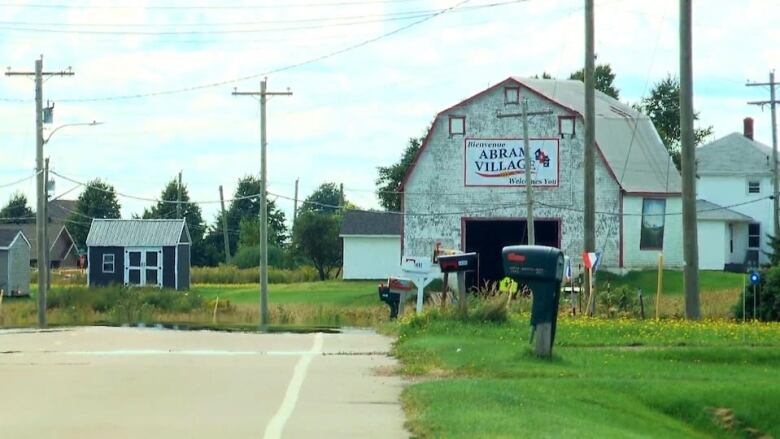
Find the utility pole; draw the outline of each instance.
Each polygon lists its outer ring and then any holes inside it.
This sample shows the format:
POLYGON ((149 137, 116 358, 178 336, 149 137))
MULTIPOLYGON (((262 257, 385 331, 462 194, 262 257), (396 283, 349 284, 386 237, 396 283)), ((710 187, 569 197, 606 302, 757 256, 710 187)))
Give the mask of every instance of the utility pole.
POLYGON ((528 99, 524 97, 522 104, 523 131, 524 141, 524 159, 526 186, 527 224, 528 245, 535 245, 535 230, 533 209, 532 178, 530 151, 530 142, 528 136, 528 99))
MULTIPOLYGON (((594 75, 595 71, 594 0, 585 0, 585 69, 584 73, 585 99, 585 112, 584 116, 585 124, 584 167, 584 211, 583 226, 584 234, 583 238, 584 252, 595 252, 595 246, 595 146, 595 80, 594 75)), ((584 275, 585 279, 585 297, 592 297, 591 288, 592 282, 590 270, 586 270, 584 275)), ((595 307, 589 307, 594 312, 595 307)), ((593 300, 595 304, 595 296, 593 300)))
POLYGON ((520 117, 523 123, 524 157, 525 171, 524 171, 526 182, 525 186, 526 190, 526 200, 528 245, 535 245, 535 230, 534 223, 532 182, 532 162, 530 149, 530 145, 528 121, 529 117, 540 115, 550 115, 554 113, 550 110, 528 112, 528 98, 524 97, 522 101, 522 112, 509 114, 497 114, 497 118, 520 117))
POLYGON ((769 83, 747 83, 746 86, 769 86, 770 90, 770 100, 766 101, 758 101, 748 102, 748 104, 755 105, 759 105, 763 108, 764 105, 769 105, 771 112, 772 144, 773 178, 773 208, 774 230, 774 237, 780 237, 780 200, 778 200, 779 190, 778 179, 778 145, 777 134, 776 105, 780 102, 776 98, 776 88, 779 84, 775 81, 773 69, 769 74, 769 83))
POLYGON ((44 163, 45 198, 44 205, 44 229, 43 234, 45 241, 45 247, 46 251, 43 255, 39 255, 39 260, 43 260, 46 271, 47 291, 51 287, 50 264, 50 245, 48 232, 49 224, 49 218, 48 214, 49 210, 49 196, 48 192, 49 186, 49 157, 46 157, 44 163))
POLYGON ((295 233, 295 227, 297 216, 298 207, 299 185, 299 178, 296 178, 295 182, 294 197, 293 215, 292 220, 291 239, 294 243, 295 233))
POLYGON ((229 241, 228 231, 228 227, 223 194, 223 188, 220 184, 219 189, 221 212, 221 216, 223 231, 223 236, 225 252, 225 263, 229 265, 231 261, 231 255, 229 241))
POLYGON ((340 183, 339 190, 339 208, 343 210, 345 202, 344 191, 344 187, 343 183, 340 183))
POLYGON ((293 228, 297 217, 298 206, 299 184, 299 178, 296 178, 295 182, 294 197, 294 206, 293 215, 293 228))
POLYGON ((700 316, 697 225, 696 198, 695 152, 693 97, 692 70, 692 33, 691 29, 692 13, 692 0, 680 0, 680 53, 680 124, 681 146, 682 195, 684 262, 685 308, 686 318, 698 320, 700 316))
POLYGON ((267 80, 265 77, 261 82, 259 92, 243 92, 233 91, 233 95, 259 96, 261 117, 260 124, 261 148, 261 161, 260 202, 260 329, 266 329, 269 321, 268 308, 268 281, 267 274, 268 268, 267 245, 268 228, 267 205, 267 167, 266 152, 267 148, 266 129, 267 120, 266 113, 267 96, 291 96, 292 92, 289 89, 285 92, 267 92, 267 80))
POLYGON ((178 175, 177 186, 177 193, 176 216, 177 219, 181 219, 182 217, 181 201, 182 197, 182 171, 179 171, 178 175))
POLYGON ((46 253, 44 232, 45 224, 45 196, 46 192, 43 165, 43 110, 42 106, 43 96, 43 77, 58 76, 71 76, 75 74, 69 69, 68 71, 50 72, 43 71, 43 57, 35 60, 35 72, 26 72, 6 71, 5 76, 34 76, 35 80, 36 133, 36 221, 37 248, 38 260, 38 325, 41 329, 46 327, 46 300, 48 291, 47 270, 42 265, 42 257, 46 253))

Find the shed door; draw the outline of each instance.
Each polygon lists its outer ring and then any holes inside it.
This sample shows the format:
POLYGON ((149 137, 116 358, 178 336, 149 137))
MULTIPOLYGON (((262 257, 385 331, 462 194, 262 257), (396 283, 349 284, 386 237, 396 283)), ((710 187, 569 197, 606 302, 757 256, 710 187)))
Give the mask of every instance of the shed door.
POLYGON ((162 287, 162 248, 157 247, 155 248, 125 248, 125 254, 124 281, 125 285, 150 286, 155 286, 162 287))

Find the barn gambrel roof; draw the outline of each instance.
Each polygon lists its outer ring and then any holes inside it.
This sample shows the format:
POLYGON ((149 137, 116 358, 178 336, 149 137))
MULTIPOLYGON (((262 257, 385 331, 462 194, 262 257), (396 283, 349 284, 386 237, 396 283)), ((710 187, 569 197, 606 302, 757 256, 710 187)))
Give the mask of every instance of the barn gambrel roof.
MULTIPOLYGON (((595 134, 597 154, 601 155, 611 173, 622 189, 628 193, 678 194, 681 190, 681 178, 674 164, 649 117, 635 110, 629 106, 597 90, 595 94, 596 128, 595 134)), ((511 77, 439 113, 437 117, 442 116, 481 97, 485 94, 505 86, 519 86, 568 111, 579 119, 584 121, 585 99, 584 83, 576 80, 531 79, 511 77)), ((426 146, 433 130, 431 128, 415 160, 426 146)), ((404 182, 408 179, 414 168, 414 161, 407 171, 404 182)))
POLYGON ((86 242, 87 246, 147 247, 154 246, 174 246, 181 243, 190 243, 190 235, 184 219, 132 219, 128 220, 118 219, 93 219, 86 242))

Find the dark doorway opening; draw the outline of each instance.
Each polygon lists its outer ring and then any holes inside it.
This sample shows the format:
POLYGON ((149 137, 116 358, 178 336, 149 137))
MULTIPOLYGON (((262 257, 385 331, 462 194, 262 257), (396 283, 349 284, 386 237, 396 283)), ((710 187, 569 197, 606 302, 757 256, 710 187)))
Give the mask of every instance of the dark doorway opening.
MULTIPOLYGON (((527 221, 512 219, 501 220, 481 219, 464 219, 465 252, 479 252, 479 273, 468 273, 466 279, 468 288, 482 286, 486 281, 491 282, 498 281, 504 277, 501 253, 504 246, 527 244, 527 221)), ((560 222, 557 218, 552 220, 534 220, 536 245, 560 247, 560 222)))

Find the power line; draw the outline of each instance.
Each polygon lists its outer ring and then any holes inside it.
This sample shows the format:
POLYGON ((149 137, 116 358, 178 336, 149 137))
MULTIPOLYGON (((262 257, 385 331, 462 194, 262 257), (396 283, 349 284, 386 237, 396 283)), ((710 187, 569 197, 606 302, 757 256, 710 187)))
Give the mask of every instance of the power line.
POLYGON ((94 5, 76 4, 39 4, 0 3, 0 7, 28 8, 45 9, 133 9, 156 10, 220 10, 253 9, 275 9, 310 8, 340 6, 351 6, 404 3, 418 1, 420 0, 363 0, 349 2, 343 1, 339 2, 317 3, 285 3, 265 5, 189 5, 185 6, 179 5, 162 5, 146 6, 102 5, 98 6, 94 5))
POLYGON ((463 0, 458 3, 435 14, 423 18, 372 38, 360 42, 316 57, 263 72, 226 80, 199 85, 163 91, 103 97, 84 98, 59 99, 60 102, 90 102, 123 100, 177 94, 226 85, 252 79, 301 67, 331 58, 350 51, 358 49, 370 44, 389 37, 424 23, 458 8, 472 0, 463 0))
MULTIPOLYGON (((57 21, 53 22, 27 21, 0 21, 0 26, 41 26, 65 28, 69 27, 116 28, 164 28, 171 27, 175 28, 190 27, 198 28, 209 27, 227 27, 250 26, 286 23, 322 23, 343 21, 349 24, 359 24, 363 22, 354 23, 354 20, 377 19, 364 22, 372 23, 382 21, 417 18, 437 13, 447 8, 439 9, 422 9, 380 13, 382 14, 368 14, 328 17, 265 20, 253 21, 182 23, 94 23, 82 22, 78 23, 57 21)), ((217 33, 236 33, 259 32, 264 30, 252 29, 240 29, 229 31, 199 31, 155 32, 142 33, 128 32, 87 31, 60 29, 28 29, 15 27, 4 29, 13 30, 43 32, 81 33, 86 34, 103 33, 129 35, 151 35, 217 33)), ((528 0, 510 0, 476 5, 459 8, 457 12, 464 12, 520 3, 528 0)), ((279 30, 287 30, 284 28, 269 28, 270 31, 279 30)))
POLYGON ((0 189, 9 187, 14 186, 19 184, 30 180, 35 177, 38 173, 43 171, 40 171, 33 174, 11 182, 3 184, 0 185, 0 189))

